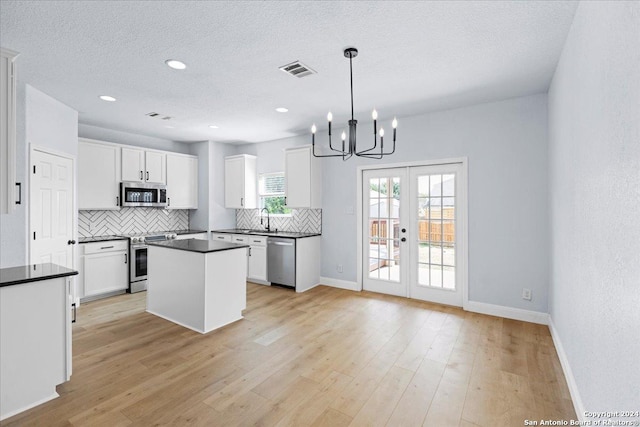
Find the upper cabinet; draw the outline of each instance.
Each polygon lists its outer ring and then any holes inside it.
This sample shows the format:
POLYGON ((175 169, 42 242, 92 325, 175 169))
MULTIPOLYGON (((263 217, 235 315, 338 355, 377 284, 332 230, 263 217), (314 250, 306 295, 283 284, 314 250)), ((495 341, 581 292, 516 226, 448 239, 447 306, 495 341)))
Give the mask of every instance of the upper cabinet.
POLYGON ((122 147, 122 181, 142 182, 166 184, 166 154, 163 152, 127 147, 122 147))
POLYGON ((0 105, 0 213, 12 213, 16 204, 20 202, 22 194, 18 195, 16 200, 15 192, 16 142, 15 130, 16 126, 16 83, 15 60, 19 53, 3 48, 0 51, 0 105))
POLYGON ((319 159, 313 156, 311 145, 299 148, 294 148, 285 150, 285 183, 286 205, 290 208, 321 208, 322 188, 321 167, 319 159))
POLYGON ((180 154, 166 153, 167 199, 168 204, 167 209, 198 209, 198 157, 180 154))
POLYGON ((112 144, 83 139, 79 139, 78 150, 78 209, 83 210, 102 210, 119 209, 120 157, 120 146, 112 144))
POLYGON ((225 208, 244 208, 248 209, 257 208, 257 180, 256 157, 249 155, 240 155, 225 157, 225 208))

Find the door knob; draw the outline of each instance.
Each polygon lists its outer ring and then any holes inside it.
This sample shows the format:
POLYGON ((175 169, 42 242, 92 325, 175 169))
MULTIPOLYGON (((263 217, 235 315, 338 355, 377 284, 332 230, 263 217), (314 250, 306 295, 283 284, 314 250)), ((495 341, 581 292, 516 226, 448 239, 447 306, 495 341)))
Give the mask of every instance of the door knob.
POLYGON ((405 239, 404 237, 400 239, 402 241, 400 242, 405 242, 406 241, 406 237, 405 239))
POLYGON ((406 233, 406 228, 402 228, 401 231, 404 233, 406 233))
POLYGON ((68 240, 67 244, 69 245, 73 245, 77 243, 76 242, 75 240, 68 240))

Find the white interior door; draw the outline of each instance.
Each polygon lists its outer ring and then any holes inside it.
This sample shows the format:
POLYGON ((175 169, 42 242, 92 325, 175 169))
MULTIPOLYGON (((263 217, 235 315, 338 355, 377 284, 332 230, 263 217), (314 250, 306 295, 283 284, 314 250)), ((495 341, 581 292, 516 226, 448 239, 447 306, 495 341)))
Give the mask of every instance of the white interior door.
POLYGON ((31 153, 30 208, 30 264, 50 262, 70 268, 74 268, 73 247, 75 232, 73 228, 73 206, 74 200, 73 163, 72 159, 43 152, 33 149, 31 153))
POLYGON ((407 168, 402 168, 370 170, 363 172, 363 211, 363 228, 362 232, 363 240, 363 290, 372 291, 401 296, 407 296, 408 271, 404 261, 408 259, 408 248, 406 242, 408 223, 408 199, 405 186, 407 182, 407 168))
POLYGON ((465 198, 466 190, 463 186, 462 171, 462 163, 417 167, 410 168, 411 256, 411 267, 409 297, 462 307, 463 297, 462 275, 459 268, 464 260, 461 249, 461 236, 465 235, 462 213, 464 209, 459 209, 460 203, 466 203, 465 198))
POLYGON ((362 218, 362 243, 363 289, 371 291, 407 297, 456 306, 462 306, 466 276, 466 179, 462 162, 441 165, 417 166, 363 171, 362 188, 363 199, 362 218))

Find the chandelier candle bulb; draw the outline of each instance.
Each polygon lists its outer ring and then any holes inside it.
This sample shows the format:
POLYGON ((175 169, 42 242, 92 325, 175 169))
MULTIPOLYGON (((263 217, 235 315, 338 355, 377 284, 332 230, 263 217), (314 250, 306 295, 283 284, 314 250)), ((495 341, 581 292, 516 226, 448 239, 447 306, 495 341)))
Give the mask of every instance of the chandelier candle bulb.
POLYGON ((374 130, 374 136, 377 132, 377 119, 378 115, 376 110, 374 109, 372 113, 373 122, 374 130))
POLYGON ((330 137, 331 135, 331 130, 332 114, 330 111, 327 116, 328 124, 328 131, 330 137))
POLYGON ((396 137, 397 119, 396 120, 395 116, 392 122, 393 134, 393 140, 395 143, 396 137))

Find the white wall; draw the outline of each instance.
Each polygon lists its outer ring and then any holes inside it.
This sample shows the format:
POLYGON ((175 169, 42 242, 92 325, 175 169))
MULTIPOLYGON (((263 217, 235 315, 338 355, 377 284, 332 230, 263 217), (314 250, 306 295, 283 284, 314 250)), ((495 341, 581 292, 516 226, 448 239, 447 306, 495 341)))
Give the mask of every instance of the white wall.
POLYGON ((210 230, 217 229, 235 228, 235 209, 225 209, 224 202, 224 157, 235 154, 235 148, 229 145, 211 141, 203 141, 196 143, 190 144, 190 154, 198 156, 199 169, 198 174, 199 183, 198 190, 198 210, 191 210, 190 225, 192 229, 210 230))
POLYGON ((640 224, 640 42, 640 2, 580 2, 549 92, 549 157, 550 177, 549 182, 552 240, 550 315, 570 366, 578 395, 573 397, 579 411, 616 411, 640 409, 640 224))
POLYGON ((77 157, 77 121, 78 113, 74 110, 29 85, 19 82, 17 95, 16 169, 17 181, 23 183, 22 203, 12 215, 2 215, 2 237, 0 241, 0 264, 2 268, 27 264, 29 260, 28 251, 28 207, 29 195, 28 175, 29 149, 30 145, 36 146, 77 157))
MULTIPOLYGON (((346 213, 348 207, 356 211, 356 170, 358 165, 370 165, 423 160, 433 160, 467 156, 469 163, 469 273, 471 300, 542 312, 547 311, 548 273, 549 257, 547 182, 547 120, 546 95, 542 94, 399 119, 397 153, 382 160, 352 159, 346 162, 339 159, 323 159, 323 181, 322 276, 347 281, 356 281, 356 215, 346 213), (533 301, 521 300, 521 292, 524 287, 532 289, 533 301), (336 264, 343 264, 343 274, 336 271, 336 264)), ((284 170, 283 149, 294 146, 310 144, 310 134, 262 144, 239 146, 237 152, 258 155, 257 169, 260 173, 284 170)), ((359 122, 358 143, 366 146, 372 142, 372 123, 359 122)), ((316 141, 326 141, 326 132, 316 136, 316 141)))
POLYGON ((78 137, 93 139, 121 144, 137 146, 146 148, 176 152, 186 154, 190 154, 190 144, 153 137, 120 131, 84 124, 78 124, 78 137))

